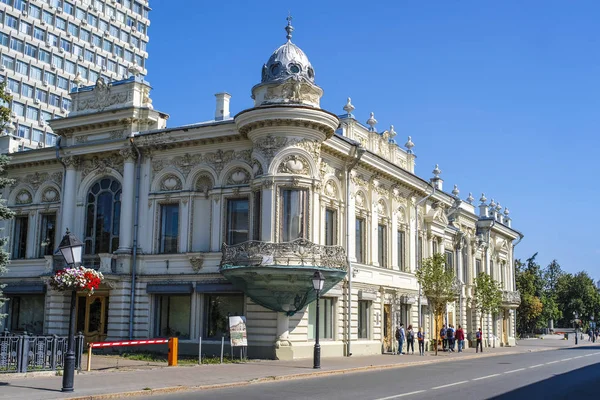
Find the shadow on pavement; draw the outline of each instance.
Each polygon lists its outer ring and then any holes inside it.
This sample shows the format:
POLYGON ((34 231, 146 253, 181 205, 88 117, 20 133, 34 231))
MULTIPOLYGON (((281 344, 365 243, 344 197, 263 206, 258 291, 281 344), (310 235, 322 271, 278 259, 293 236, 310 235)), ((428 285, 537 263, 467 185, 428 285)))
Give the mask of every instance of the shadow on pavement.
POLYGON ((556 349, 559 350, 585 350, 592 351, 596 350, 596 351, 600 350, 600 344, 591 346, 586 344, 585 346, 581 345, 582 346, 574 345, 573 343, 573 347, 561 348, 556 349))
POLYGON ((15 385, 11 383, 7 382, 0 382, 0 386, 11 386, 11 387, 27 389, 43 391, 57 392, 61 392, 61 390, 59 389, 54 389, 42 388, 30 386, 15 385))
POLYGON ((552 399, 597 398, 597 385, 600 380, 600 362, 561 374, 555 375, 553 377, 524 386, 489 399, 498 400, 533 399, 544 399, 548 400, 552 399))

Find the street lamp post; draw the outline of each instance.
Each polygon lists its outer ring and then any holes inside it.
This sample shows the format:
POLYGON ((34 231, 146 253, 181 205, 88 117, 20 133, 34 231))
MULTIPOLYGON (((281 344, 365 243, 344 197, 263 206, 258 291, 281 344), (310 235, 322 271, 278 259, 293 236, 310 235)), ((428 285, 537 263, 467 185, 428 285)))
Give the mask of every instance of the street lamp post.
POLYGON ((592 314, 590 317, 591 322, 590 324, 590 328, 592 335, 592 342, 595 343, 595 328, 594 317, 592 314))
POLYGON ((312 280, 313 287, 316 292, 316 309, 315 340, 313 362, 313 369, 320 369, 320 358, 321 352, 319 340, 319 331, 320 308, 319 303, 320 293, 323 288, 325 279, 320 271, 315 271, 313 275, 312 280))
MULTIPOLYGON (((67 352, 64 358, 64 366, 63 375, 62 392, 74 392, 75 351, 75 341, 74 337, 75 331, 75 324, 76 290, 73 290, 71 294, 70 314, 69 325, 68 343, 67 352)), ((58 249, 60 253, 64 258, 67 266, 74 267, 81 263, 83 244, 78 238, 67 229, 65 234, 60 243, 58 249)))
POLYGON ((573 311, 574 319, 575 337, 575 343, 577 346, 578 342, 578 328, 577 324, 578 314, 576 311, 573 311))

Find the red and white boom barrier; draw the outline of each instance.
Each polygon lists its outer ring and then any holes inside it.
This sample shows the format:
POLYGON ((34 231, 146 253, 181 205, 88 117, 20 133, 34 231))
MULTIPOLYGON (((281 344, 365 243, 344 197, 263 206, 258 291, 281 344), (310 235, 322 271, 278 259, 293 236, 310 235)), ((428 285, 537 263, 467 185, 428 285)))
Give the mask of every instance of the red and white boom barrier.
POLYGON ((149 345, 160 344, 168 344, 169 348, 168 357, 168 366, 177 366, 178 344, 178 337, 173 337, 168 339, 146 339, 123 341, 99 342, 92 342, 88 343, 88 348, 87 371, 91 371, 91 366, 92 348, 101 348, 125 346, 149 345))

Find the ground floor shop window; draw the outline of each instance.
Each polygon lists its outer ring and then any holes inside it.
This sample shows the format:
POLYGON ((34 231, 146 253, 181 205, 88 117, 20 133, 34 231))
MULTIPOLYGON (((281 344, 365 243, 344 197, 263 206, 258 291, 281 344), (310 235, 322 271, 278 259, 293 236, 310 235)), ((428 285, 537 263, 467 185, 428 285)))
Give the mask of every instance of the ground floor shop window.
POLYGON ((178 337, 181 339, 189 339, 190 335, 191 295, 161 295, 156 297, 156 309, 155 336, 160 337, 178 337))
MULTIPOLYGON (((319 323, 319 339, 333 339, 334 313, 334 299, 330 298, 321 298, 319 301, 320 310, 319 323)), ((308 305, 308 340, 315 340, 316 316, 316 301, 314 301, 308 305)))
POLYGON ((4 329, 13 332, 26 332, 30 334, 43 334, 44 313, 45 305, 45 295, 18 295, 8 297, 4 306, 4 310, 0 309, 0 313, 6 312, 7 316, 4 321, 4 329))
POLYGON ((368 339, 369 337, 370 308, 372 302, 363 300, 358 300, 358 339, 368 339))
POLYGON ((244 294, 211 294, 205 296, 205 308, 204 331, 203 338, 214 339, 219 339, 224 336, 228 338, 228 317, 233 316, 240 316, 244 315, 244 294))

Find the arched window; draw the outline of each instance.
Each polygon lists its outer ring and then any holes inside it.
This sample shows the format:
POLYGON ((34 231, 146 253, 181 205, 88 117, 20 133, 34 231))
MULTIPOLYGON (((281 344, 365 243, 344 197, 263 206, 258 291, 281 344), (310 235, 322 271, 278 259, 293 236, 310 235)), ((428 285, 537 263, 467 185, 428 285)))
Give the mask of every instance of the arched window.
POLYGON ((117 181, 111 178, 103 178, 94 184, 88 193, 87 198, 85 240, 85 254, 92 255, 103 253, 111 253, 118 249, 119 241, 119 229, 121 201, 121 184, 117 181))

